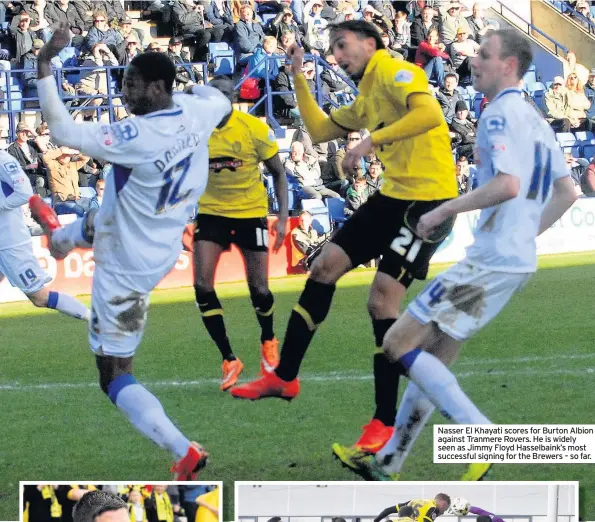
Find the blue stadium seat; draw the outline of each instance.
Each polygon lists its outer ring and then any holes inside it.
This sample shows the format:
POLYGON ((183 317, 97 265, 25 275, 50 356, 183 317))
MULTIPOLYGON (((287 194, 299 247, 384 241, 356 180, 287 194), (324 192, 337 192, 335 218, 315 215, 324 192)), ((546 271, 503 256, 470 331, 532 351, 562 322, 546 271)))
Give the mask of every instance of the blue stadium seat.
POLYGON ((345 198, 327 198, 325 202, 329 212, 331 220, 334 226, 341 226, 343 222, 347 219, 344 213, 345 205, 345 198))
POLYGON ((531 95, 536 92, 540 91, 544 91, 547 89, 546 88, 543 83, 539 82, 534 82, 526 85, 527 92, 531 95))
POLYGON ((473 86, 467 86, 466 90, 470 97, 474 97, 477 92, 473 86))
POLYGON ((590 161, 594 160, 595 152, 595 145, 589 145, 583 148, 583 157, 584 157, 590 161))
POLYGON ((573 158, 579 158, 583 157, 582 147, 579 145, 575 145, 571 146, 567 146, 562 148, 565 153, 570 152, 573 158))
POLYGON ((529 84, 537 82, 537 77, 535 65, 531 65, 528 71, 524 76, 523 78, 525 85, 529 85, 529 84))
POLYGON ((313 220, 312 224, 314 229, 320 234, 325 234, 331 231, 331 222, 328 208, 327 208, 322 200, 316 199, 303 199, 301 202, 303 210, 307 210, 313 216, 313 220))
POLYGON ((575 133, 576 138, 583 146, 592 144, 595 145, 595 136, 592 132, 586 131, 581 131, 575 133))
POLYGON ((562 147, 566 147, 575 145, 576 141, 577 141, 575 135, 572 133, 557 133, 556 135, 556 139, 560 145, 562 147))
POLYGON ((473 105, 472 109, 476 118, 480 118, 480 109, 481 103, 484 97, 483 93, 481 93, 477 92, 474 97, 473 100, 473 105))
POLYGON ((302 209, 307 211, 314 215, 318 213, 322 213, 327 212, 327 208, 324 203, 322 199, 304 199, 301 201, 302 209))
POLYGON ((531 92, 531 97, 536 105, 543 111, 547 110, 546 109, 545 100, 545 91, 539 90, 532 93, 531 92))
POLYGON ((274 13, 261 13, 262 21, 263 21, 263 25, 269 25, 269 22, 275 18, 276 14, 274 13))
POLYGON ((96 196, 96 191, 94 188, 90 187, 81 187, 79 188, 80 196, 83 197, 88 198, 92 198, 96 196))
POLYGON ((78 65, 78 58, 80 51, 74 47, 65 47, 59 54, 59 58, 64 68, 65 67, 72 67, 78 65))
POLYGON ((226 51, 231 50, 231 48, 228 43, 224 42, 216 42, 212 43, 208 43, 208 51, 209 55, 214 56, 217 52, 222 51, 226 51))
POLYGON ((235 67, 235 58, 233 50, 227 51, 221 51, 216 54, 213 59, 215 67, 213 71, 214 75, 232 75, 234 71, 235 67))

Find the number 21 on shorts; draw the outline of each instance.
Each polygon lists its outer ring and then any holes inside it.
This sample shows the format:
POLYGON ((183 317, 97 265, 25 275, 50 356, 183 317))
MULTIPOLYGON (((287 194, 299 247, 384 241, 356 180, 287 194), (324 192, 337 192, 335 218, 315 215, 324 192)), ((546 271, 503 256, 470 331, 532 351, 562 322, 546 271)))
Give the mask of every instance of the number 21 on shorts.
POLYGON ((405 260, 411 263, 415 260, 422 246, 423 242, 420 238, 415 238, 414 234, 406 227, 404 226, 400 229, 399 234, 393 241, 390 246, 391 249, 399 255, 405 258, 405 260))

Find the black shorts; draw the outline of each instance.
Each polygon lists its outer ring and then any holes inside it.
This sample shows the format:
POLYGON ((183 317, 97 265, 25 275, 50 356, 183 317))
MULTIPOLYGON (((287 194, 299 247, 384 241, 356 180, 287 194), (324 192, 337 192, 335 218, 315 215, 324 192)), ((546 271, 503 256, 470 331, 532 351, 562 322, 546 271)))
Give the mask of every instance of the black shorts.
POLYGON ((264 252, 268 252, 268 223, 266 218, 233 218, 204 214, 198 214, 195 221, 196 227, 194 234, 194 241, 209 241, 218 244, 225 250, 229 249, 232 243, 242 250, 246 250, 264 252))
POLYGON ((415 233, 419 217, 448 200, 422 201, 400 200, 388 197, 377 192, 364 203, 334 236, 331 241, 339 246, 346 252, 354 267, 382 256, 378 270, 400 280, 411 282, 412 279, 426 279, 430 259, 451 231, 454 219, 444 223, 428 240, 423 240, 415 233))

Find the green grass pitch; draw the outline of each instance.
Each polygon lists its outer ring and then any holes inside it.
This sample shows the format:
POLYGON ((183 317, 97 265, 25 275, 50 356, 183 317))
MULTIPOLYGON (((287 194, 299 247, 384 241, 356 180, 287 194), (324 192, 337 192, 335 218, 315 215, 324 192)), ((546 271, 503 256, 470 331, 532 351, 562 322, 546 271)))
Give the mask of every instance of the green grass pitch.
MULTIPOLYGON (((161 399, 167 412, 187 435, 209 448, 212 463, 199 478, 225 481, 225 520, 233 520, 233 480, 356 480, 331 457, 332 442, 352 443, 374 411, 371 374, 373 339, 365 304, 372 271, 358 271, 341 280, 330 315, 317 334, 302 367, 303 386, 301 395, 292 404, 272 399, 254 403, 235 400, 218 390, 221 358, 206 333, 194 303, 192 288, 154 292, 146 333, 136 360, 135 375, 161 399)), ((143 439, 98 389, 93 357, 87 347, 86 325, 51 311, 34 309, 29 303, 0 304, 0 520, 18 519, 18 480, 169 480, 170 455, 143 439)), ((464 347, 463 354, 454 368, 463 387, 494 423, 592 423, 595 365, 592 287, 595 276, 595 258, 592 253, 541 258, 539 272, 496 320, 464 347)), ((244 283, 218 285, 233 348, 246 365, 244 379, 255 377, 258 370, 258 327, 244 283)), ((507 465, 495 465, 491 480, 581 480, 581 517, 595 521, 595 474, 589 465, 507 465)), ((443 420, 435 414, 404 467, 403 480, 459 480, 465 465, 432 464, 432 424, 443 420)), ((276 333, 282 339, 290 310, 304 285, 303 277, 274 280, 271 285, 276 297, 276 333)), ((423 287, 417 282, 409 292, 411 297, 423 287)))

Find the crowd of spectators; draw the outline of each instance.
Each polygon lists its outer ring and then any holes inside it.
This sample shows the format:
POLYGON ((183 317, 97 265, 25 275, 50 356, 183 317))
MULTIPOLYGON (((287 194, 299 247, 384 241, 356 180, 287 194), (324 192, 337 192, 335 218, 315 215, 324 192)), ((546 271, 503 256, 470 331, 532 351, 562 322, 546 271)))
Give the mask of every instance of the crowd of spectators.
MULTIPOLYGON (((376 26, 391 56, 414 63, 425 70, 451 132, 453 155, 464 162, 457 164, 460 192, 471 190, 477 120, 487 101, 482 101, 479 111, 463 90, 472 83, 470 62, 477 54, 480 40, 499 25, 489 18, 481 4, 451 0, 394 1, 352 0, 175 0, 134 1, 110 0, 0 1, 0 60, 10 60, 10 67, 28 69, 20 75, 25 108, 37 109, 35 78, 37 55, 58 22, 70 23, 72 36, 71 46, 76 49, 76 60, 68 64, 84 67, 76 76, 62 72, 59 77, 64 96, 85 120, 99 119, 110 91, 111 119, 117 121, 130 116, 117 94, 121 88, 122 70, 105 73, 105 65, 125 66, 141 52, 166 52, 177 66, 175 89, 205 82, 203 67, 192 64, 208 60, 208 43, 225 41, 235 52, 235 79, 248 74, 257 82, 240 91, 240 101, 256 101, 263 94, 266 81, 277 94, 273 98, 273 112, 279 120, 296 130, 284 165, 299 198, 345 198, 345 215, 350 215, 382 184, 383 166, 373 153, 352 172, 344 172, 341 164, 346 152, 362 140, 362 133, 351 132, 343 139, 314 145, 299 114, 286 51, 297 41, 309 54, 324 60, 329 67, 319 67, 315 59, 305 59, 303 71, 312 90, 316 90, 317 76, 322 89, 322 107, 327 112, 354 99, 354 89, 330 51, 328 24, 361 17, 376 26), (161 35, 167 35, 168 47, 162 46, 128 16, 128 9, 140 10, 141 20, 152 20, 161 35)), ((51 198, 58 213, 80 214, 101 204, 101 195, 85 188, 103 189, 103 179, 110 166, 70 149, 54 145, 45 124, 34 130, 21 122, 16 128, 16 140, 7 148, 27 173, 36 193, 51 198)), ((595 71, 580 65, 572 51, 566 57, 564 76, 554 78, 540 107, 546 119, 557 132, 593 131, 595 127, 595 71)), ((593 193, 588 182, 577 182, 585 194, 593 193)), ((584 0, 568 3, 582 13, 584 0)), ((583 162, 575 168, 582 169, 584 178, 589 170, 583 162)), ((527 92, 526 99, 535 104, 527 92)), ((65 64, 57 61, 57 69, 65 64)))
POLYGON ((205 522, 219 519, 218 492, 216 486, 202 485, 88 485, 84 484, 66 485, 39 484, 24 486, 23 499, 23 507, 29 522, 72 522, 72 510, 77 501, 90 491, 99 489, 113 493, 119 496, 127 503, 131 522, 205 522), (205 510, 213 514, 215 518, 201 516, 205 510))

